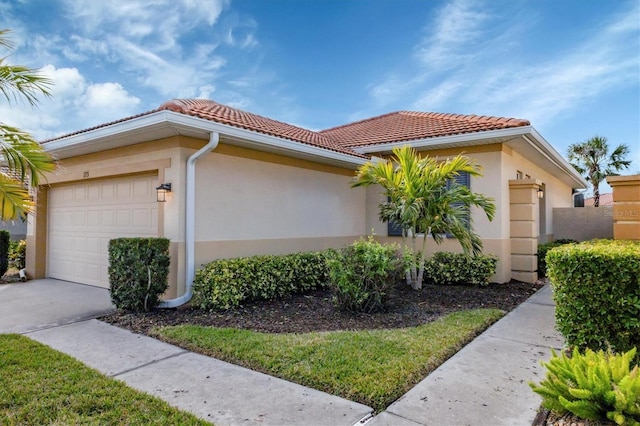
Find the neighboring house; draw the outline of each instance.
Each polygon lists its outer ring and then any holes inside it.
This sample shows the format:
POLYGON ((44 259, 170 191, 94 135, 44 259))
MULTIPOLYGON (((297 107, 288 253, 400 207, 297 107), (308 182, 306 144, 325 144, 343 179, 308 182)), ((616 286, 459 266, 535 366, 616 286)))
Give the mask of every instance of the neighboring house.
MULTIPOLYGON (((385 157, 393 147, 408 144, 427 154, 444 158, 463 152, 484 166, 484 177, 469 179, 470 188, 494 198, 498 209, 493 223, 474 210, 475 228, 484 241, 485 252, 501 257, 494 280, 503 283, 512 279, 535 281, 535 255, 538 242, 553 238, 552 207, 571 207, 573 189, 586 188, 586 182, 527 121, 504 118, 411 112, 397 112, 318 132, 311 131, 206 100, 172 100, 155 110, 43 142, 43 146, 60 160, 60 168, 37 193, 38 214, 29 221, 27 271, 33 277, 49 277, 107 287, 107 240, 122 236, 163 236, 171 239, 170 297, 182 295, 196 268, 212 259, 270 253, 284 253, 344 246, 372 232, 382 240, 400 240, 389 236, 389 227, 378 220, 379 188, 350 188, 355 169, 374 156, 385 157), (172 184, 165 203, 156 201, 156 187, 164 183, 172 184)), ((450 239, 437 249, 459 250, 458 243, 450 239)))
MULTIPOLYGON (((599 202, 599 206, 613 206, 613 194, 611 193, 602 193, 604 194, 600 194, 599 202)), ((593 207, 594 205, 594 197, 584 198, 584 207, 593 207)))

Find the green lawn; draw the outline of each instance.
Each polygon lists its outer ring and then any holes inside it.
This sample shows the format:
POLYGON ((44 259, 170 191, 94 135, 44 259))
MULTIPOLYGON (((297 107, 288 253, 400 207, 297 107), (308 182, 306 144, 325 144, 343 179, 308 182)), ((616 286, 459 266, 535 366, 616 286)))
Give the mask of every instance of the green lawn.
POLYGON ((431 323, 411 328, 382 330, 324 332, 297 334, 268 334, 243 330, 186 325, 160 328, 152 332, 159 338, 189 349, 224 360, 368 405, 379 412, 402 395, 491 324, 504 315, 503 311, 492 309, 477 309, 450 314, 431 323))
POLYGON ((0 335, 0 425, 42 425, 47 424, 68 425, 72 424, 95 425, 140 425, 155 424, 206 425, 207 423, 191 415, 178 410, 159 399, 127 387, 124 383, 107 377, 68 356, 23 336, 12 334, 0 335))

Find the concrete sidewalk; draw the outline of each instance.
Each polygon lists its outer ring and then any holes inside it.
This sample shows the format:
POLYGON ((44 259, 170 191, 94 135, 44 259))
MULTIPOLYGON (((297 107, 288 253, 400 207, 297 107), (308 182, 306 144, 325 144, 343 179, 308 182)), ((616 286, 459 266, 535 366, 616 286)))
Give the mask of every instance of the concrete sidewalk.
POLYGON ((539 361, 550 359, 550 348, 561 349, 564 339, 555 331, 554 308, 551 287, 547 285, 529 299, 492 326, 433 372, 406 394, 369 422, 367 426, 392 425, 396 426, 429 425, 465 426, 470 425, 531 425, 542 399, 527 386, 529 381, 540 382, 546 374, 539 361))
POLYGON ((0 316, 0 333, 18 332, 68 354, 107 375, 122 380, 132 387, 160 397, 172 405, 220 425, 252 424, 269 425, 353 425, 365 423, 369 426, 396 425, 530 425, 541 400, 526 384, 531 380, 539 382, 544 374, 539 360, 550 358, 549 347, 560 348, 563 342, 554 329, 554 309, 549 285, 545 287, 470 343, 382 413, 372 418, 370 407, 198 354, 91 319, 112 310, 107 290, 53 280, 38 280, 30 283, 0 287, 0 310, 10 309, 11 315, 0 316))

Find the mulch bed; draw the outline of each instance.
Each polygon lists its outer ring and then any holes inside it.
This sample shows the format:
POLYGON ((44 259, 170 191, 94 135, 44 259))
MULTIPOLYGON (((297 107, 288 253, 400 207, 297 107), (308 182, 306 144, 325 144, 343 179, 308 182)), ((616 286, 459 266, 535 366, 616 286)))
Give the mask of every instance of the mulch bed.
POLYGON ((137 333, 146 334, 154 327, 184 324, 194 324, 217 327, 237 328, 272 333, 299 333, 315 331, 352 330, 411 327, 426 323, 452 312, 478 308, 495 308, 510 311, 523 302, 545 284, 541 281, 531 284, 514 281, 504 284, 491 284, 487 287, 425 285, 422 290, 413 290, 404 283, 399 283, 389 293, 387 306, 384 311, 370 314, 355 314, 338 310, 333 306, 331 293, 325 290, 278 300, 249 302, 238 308, 224 311, 207 311, 195 308, 158 310, 147 313, 128 314, 120 312, 100 318, 101 320, 137 333))
POLYGON ((542 408, 538 413, 531 426, 615 426, 615 422, 603 421, 587 420, 579 418, 569 413, 564 415, 558 415, 542 408))

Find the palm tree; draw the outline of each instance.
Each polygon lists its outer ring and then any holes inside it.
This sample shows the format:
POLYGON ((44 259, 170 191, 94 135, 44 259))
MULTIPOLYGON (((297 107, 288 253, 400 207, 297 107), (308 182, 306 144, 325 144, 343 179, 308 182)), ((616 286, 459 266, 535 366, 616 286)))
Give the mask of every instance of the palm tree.
POLYGON ((473 193, 468 187, 455 183, 455 177, 466 172, 473 176, 481 176, 481 168, 471 160, 460 155, 442 162, 432 157, 420 157, 414 149, 406 146, 394 149, 392 158, 385 162, 367 162, 359 168, 352 186, 356 187, 377 184, 384 188, 388 201, 381 203, 379 216, 382 221, 394 221, 402 227, 402 233, 404 254, 409 258, 411 266, 406 275, 407 283, 415 289, 422 287, 427 240, 426 236, 431 235, 436 244, 440 244, 446 234, 450 234, 459 241, 466 254, 479 254, 483 246, 478 235, 473 232, 469 210, 472 205, 481 208, 491 221, 495 213, 495 206, 493 200, 481 194, 473 193), (422 248, 417 248, 417 236, 423 233, 422 248), (411 238, 411 246, 407 243, 411 238))
POLYGON ((593 186, 594 198, 594 207, 598 207, 600 198, 599 187, 600 183, 608 176, 616 176, 621 169, 630 167, 631 161, 624 159, 630 152, 629 146, 622 144, 617 146, 614 151, 610 154, 606 137, 595 136, 583 142, 573 144, 568 147, 568 158, 573 167, 581 174, 585 176, 587 181, 593 186))
MULTIPOLYGON (((33 205, 28 187, 37 188, 44 174, 54 170, 56 166, 55 162, 52 158, 32 136, 15 127, 0 122, 0 220, 13 220, 33 211, 33 205)), ((32 106, 37 105, 37 95, 51 96, 48 89, 51 84, 50 80, 38 74, 36 70, 24 66, 7 64, 7 56, 0 58, 0 92, 9 104, 23 98, 32 106)), ((8 37, 9 30, 0 30, 0 46, 11 52, 15 46, 8 37)))

